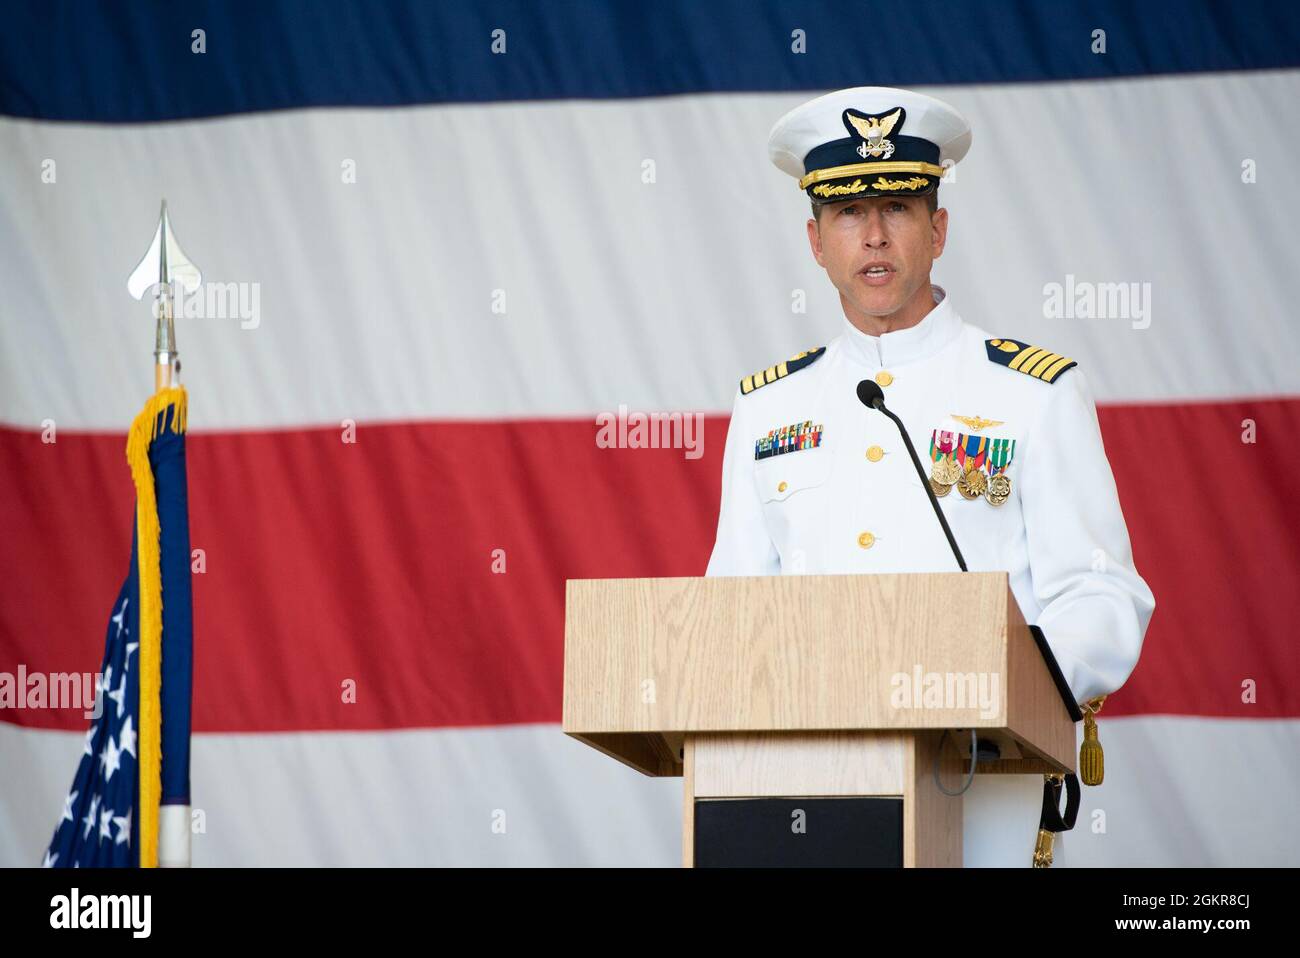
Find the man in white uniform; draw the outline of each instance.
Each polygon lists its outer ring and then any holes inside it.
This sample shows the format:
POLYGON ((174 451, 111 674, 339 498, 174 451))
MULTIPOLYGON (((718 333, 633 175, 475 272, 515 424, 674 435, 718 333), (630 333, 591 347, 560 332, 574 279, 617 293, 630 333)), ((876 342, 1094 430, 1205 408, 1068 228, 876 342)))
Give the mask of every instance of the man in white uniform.
MULTIPOLYGON (((1026 621, 1041 628, 1077 703, 1092 702, 1122 686, 1136 664, 1155 599, 1133 567, 1130 544, 1084 372, 1067 357, 969 325, 929 274, 946 241, 947 210, 937 209, 937 187, 946 163, 959 161, 970 147, 971 128, 956 110, 933 98, 898 89, 867 87, 839 91, 806 103, 779 120, 770 134, 770 156, 811 197, 815 217, 806 224, 812 253, 839 292, 844 315, 840 334, 829 342, 740 380, 725 448, 719 523, 708 576, 956 571, 957 563, 894 423, 858 400, 858 382, 873 379, 913 440, 970 571, 1005 570, 1026 621)), ((978 775, 964 798, 965 865, 1029 865, 1044 792, 1042 776, 978 775)))

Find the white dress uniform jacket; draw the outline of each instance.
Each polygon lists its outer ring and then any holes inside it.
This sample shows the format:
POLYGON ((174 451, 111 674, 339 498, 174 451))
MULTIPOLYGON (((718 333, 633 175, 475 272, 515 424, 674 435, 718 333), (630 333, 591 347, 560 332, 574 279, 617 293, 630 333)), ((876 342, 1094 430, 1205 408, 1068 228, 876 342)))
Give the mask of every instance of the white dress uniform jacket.
MULTIPOLYGON (((1040 626, 1078 702, 1112 692, 1123 684, 1136 664, 1154 604, 1152 593, 1133 567, 1130 543, 1085 376, 1078 366, 1064 370, 1050 383, 989 360, 986 341, 996 337, 963 321, 941 288, 931 287, 937 305, 917 326, 877 336, 865 335, 845 319, 840 333, 813 364, 735 398, 724 455, 721 511, 707 576, 957 571, 957 564, 893 421, 860 403, 855 388, 863 378, 881 383, 886 404, 905 424, 926 470, 931 436, 935 429, 1016 440, 1008 500, 997 506, 953 492, 939 501, 970 571, 1008 571, 1011 589, 1028 623, 1040 626), (809 422, 822 427, 821 445, 756 460, 755 441, 784 425, 809 422), (997 422, 976 432, 953 416, 976 417, 997 422)), ((1029 864, 1042 798, 1042 776, 977 775, 965 798, 965 865, 1029 864)), ((1057 862, 1065 860, 1058 838, 1057 862)))

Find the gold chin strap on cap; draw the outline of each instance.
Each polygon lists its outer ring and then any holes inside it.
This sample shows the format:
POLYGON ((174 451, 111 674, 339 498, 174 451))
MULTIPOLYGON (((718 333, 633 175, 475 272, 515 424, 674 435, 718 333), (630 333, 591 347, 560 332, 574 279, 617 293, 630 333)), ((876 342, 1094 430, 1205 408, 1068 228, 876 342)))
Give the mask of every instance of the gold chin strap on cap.
POLYGON ((808 173, 798 181, 799 189, 806 189, 809 185, 843 177, 869 175, 880 173, 903 173, 926 174, 938 177, 943 176, 948 172, 943 166, 919 161, 876 161, 825 168, 808 173))

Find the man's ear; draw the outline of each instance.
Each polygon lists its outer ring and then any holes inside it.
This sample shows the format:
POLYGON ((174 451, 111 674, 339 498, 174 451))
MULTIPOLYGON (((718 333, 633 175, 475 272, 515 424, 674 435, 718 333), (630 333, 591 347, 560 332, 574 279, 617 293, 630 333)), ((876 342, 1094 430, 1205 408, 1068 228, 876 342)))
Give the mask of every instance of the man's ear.
POLYGON ((948 211, 944 208, 939 208, 931 215, 932 237, 932 259, 938 259, 942 255, 946 242, 946 237, 948 225, 948 211))
POLYGON ((818 223, 818 219, 809 218, 806 225, 811 250, 817 263, 824 268, 823 256, 818 223))

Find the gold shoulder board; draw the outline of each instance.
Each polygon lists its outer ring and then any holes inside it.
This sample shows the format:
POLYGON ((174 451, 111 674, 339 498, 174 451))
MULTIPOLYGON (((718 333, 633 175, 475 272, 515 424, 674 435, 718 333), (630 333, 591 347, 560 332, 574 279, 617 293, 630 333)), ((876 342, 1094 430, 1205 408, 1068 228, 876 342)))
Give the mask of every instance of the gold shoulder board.
POLYGON ((740 382, 741 393, 746 395, 763 386, 781 379, 810 365, 823 355, 826 347, 822 346, 815 349, 802 352, 781 363, 744 377, 740 382))
POLYGON ((1077 364, 1075 361, 1043 348, 1008 339, 993 338, 986 341, 986 350, 990 361, 1052 384, 1059 375, 1077 364))

